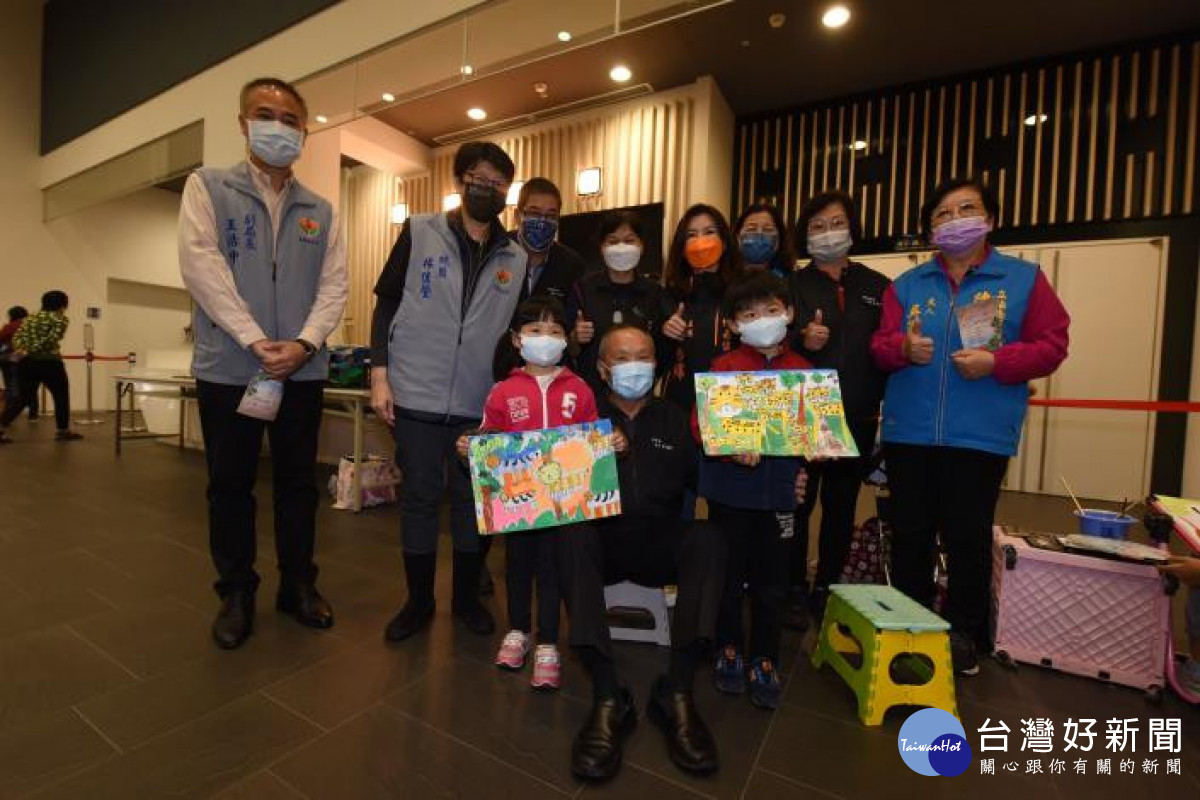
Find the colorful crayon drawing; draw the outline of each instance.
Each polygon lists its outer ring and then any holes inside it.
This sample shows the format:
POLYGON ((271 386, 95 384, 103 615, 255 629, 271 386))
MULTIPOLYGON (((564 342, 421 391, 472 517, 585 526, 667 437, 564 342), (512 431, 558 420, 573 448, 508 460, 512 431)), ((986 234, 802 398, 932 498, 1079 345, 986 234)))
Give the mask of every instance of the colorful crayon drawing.
POLYGON ((858 452, 845 420, 837 374, 832 370, 789 370, 783 371, 700 373, 695 376, 698 420, 705 452, 710 456, 754 452, 769 456, 856 457, 858 452))
POLYGON ((469 460, 479 533, 484 535, 545 528, 619 515, 621 508, 617 468, 611 444, 612 425, 607 419, 596 422, 521 433, 486 434, 470 438, 469 460))

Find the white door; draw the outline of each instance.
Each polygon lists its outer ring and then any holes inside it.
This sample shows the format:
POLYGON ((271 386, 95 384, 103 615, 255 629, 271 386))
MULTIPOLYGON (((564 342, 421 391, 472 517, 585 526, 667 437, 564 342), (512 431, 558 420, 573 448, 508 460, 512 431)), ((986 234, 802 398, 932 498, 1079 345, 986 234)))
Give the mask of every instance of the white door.
MULTIPOLYGON (((1056 288, 1071 316, 1070 353, 1061 368, 1046 381, 1050 398, 1156 400, 1161 335, 1166 241, 1158 239, 1076 244, 1053 249, 1056 288)), ((1064 475, 1079 496, 1116 501, 1143 497, 1149 490, 1151 456, 1154 437, 1154 414, 1145 412, 1053 408, 1046 410, 1044 453, 1038 490, 1062 495, 1058 476, 1064 475)))

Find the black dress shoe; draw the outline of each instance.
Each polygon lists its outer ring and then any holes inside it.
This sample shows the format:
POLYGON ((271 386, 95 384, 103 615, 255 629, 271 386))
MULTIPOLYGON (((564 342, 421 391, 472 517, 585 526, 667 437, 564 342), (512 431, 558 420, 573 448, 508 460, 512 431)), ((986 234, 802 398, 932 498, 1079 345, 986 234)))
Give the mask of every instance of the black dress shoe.
POLYGON ((328 629, 334 625, 334 616, 332 606, 317 590, 313 584, 297 584, 299 585, 281 586, 277 596, 276 607, 278 611, 292 615, 301 624, 313 628, 328 629))
POLYGON ((384 636, 387 641, 392 642, 402 641, 418 633, 430 624, 434 617, 435 605, 423 606, 415 605, 410 601, 391 619, 385 628, 384 636))
POLYGON ((632 695, 628 690, 622 689, 620 697, 600 699, 595 701, 590 715, 576 736, 572 748, 572 772, 578 778, 590 781, 603 781, 612 778, 619 770, 623 755, 623 742, 636 725, 636 711, 632 695))
POLYGON ((660 676, 655 682, 647 707, 647 715, 664 733, 670 759, 681 769, 692 774, 710 774, 718 768, 718 755, 714 738, 695 706, 691 692, 675 688, 669 685, 665 676, 660 676))
POLYGON ((212 638, 221 649, 231 650, 240 647, 252 633, 254 613, 254 594, 244 592, 231 592, 222 599, 221 607, 212 627, 212 638))
POLYGON ((495 623, 492 615, 480 602, 466 604, 465 608, 452 609, 453 617, 460 622, 471 632, 478 635, 492 635, 495 631, 495 623))

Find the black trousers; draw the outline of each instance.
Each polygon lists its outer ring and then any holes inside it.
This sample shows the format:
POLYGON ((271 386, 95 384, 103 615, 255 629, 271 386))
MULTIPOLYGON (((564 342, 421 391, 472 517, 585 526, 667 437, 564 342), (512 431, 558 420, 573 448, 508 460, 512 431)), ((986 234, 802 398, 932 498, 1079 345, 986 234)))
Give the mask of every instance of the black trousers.
POLYGON ((672 648, 684 648, 698 641, 712 642, 724 575, 724 544, 720 533, 711 523, 686 523, 675 517, 619 517, 574 528, 556 537, 560 585, 570 618, 569 644, 573 648, 592 648, 612 660, 612 644, 606 619, 604 586, 627 580, 646 586, 661 586, 674 583, 679 587, 671 628, 672 648))
POLYGON ((282 584, 313 583, 318 571, 313 559, 318 491, 314 480, 322 406, 323 381, 286 381, 278 416, 270 424, 236 413, 246 387, 197 381, 197 394, 207 462, 210 550, 219 577, 214 586, 221 597, 232 591, 255 591, 260 579, 254 568, 256 550, 254 490, 264 429, 268 437, 272 460, 274 529, 277 559, 282 584))
POLYGON ((723 533, 727 549, 727 570, 716 630, 718 647, 734 646, 739 652, 745 652, 752 658, 768 658, 778 664, 781 633, 781 617, 788 584, 788 571, 794 538, 794 513, 729 507, 709 501, 709 515, 723 533), (749 587, 751 602, 751 629, 748 650, 743 629, 742 603, 745 585, 749 587))
POLYGON ((403 549, 406 554, 425 555, 436 553, 440 523, 440 507, 443 494, 448 484, 450 497, 450 526, 454 549, 466 553, 476 553, 481 551, 481 539, 477 529, 473 497, 468 469, 457 457, 454 445, 461 434, 478 427, 478 421, 447 423, 419 421, 405 416, 403 411, 397 409, 393 431, 396 442, 396 462, 402 474, 400 505, 403 549))
POLYGON ((39 359, 26 357, 16 364, 17 385, 20 393, 16 402, 6 406, 0 418, 0 428, 7 427, 27 407, 35 414, 37 409, 37 393, 40 386, 45 385, 53 400, 57 428, 61 431, 68 430, 70 419, 70 401, 69 382, 63 361, 57 358, 51 359, 39 359))
POLYGON ((935 596, 935 575, 936 539, 940 535, 947 556, 948 598, 944 614, 952 629, 973 639, 979 646, 990 650, 989 630, 994 513, 1008 461, 1008 457, 966 448, 887 444, 885 452, 891 497, 891 520, 893 528, 892 559, 893 585, 927 607, 931 606, 935 596))
POLYGON ((537 590, 537 643, 542 644, 556 644, 559 633, 561 596, 556 558, 557 538, 576 536, 587 524, 575 525, 537 531, 529 531, 505 534, 506 584, 507 606, 510 627, 528 634, 532 632, 532 608, 535 578, 537 590))
POLYGON ((862 481, 869 467, 877 428, 876 420, 850 427, 861 456, 855 458, 810 462, 806 466, 808 479, 804 503, 796 510, 796 539, 792 550, 790 584, 793 588, 807 585, 807 561, 810 537, 809 523, 818 498, 822 507, 818 549, 818 566, 814 583, 814 588, 823 589, 838 581, 846 561, 854 528, 857 502, 862 481))

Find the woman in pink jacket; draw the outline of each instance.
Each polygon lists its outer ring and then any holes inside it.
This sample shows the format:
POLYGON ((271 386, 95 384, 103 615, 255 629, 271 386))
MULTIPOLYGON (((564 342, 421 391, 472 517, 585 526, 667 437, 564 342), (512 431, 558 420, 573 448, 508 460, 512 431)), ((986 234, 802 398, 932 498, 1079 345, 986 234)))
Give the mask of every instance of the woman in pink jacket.
MULTIPOLYGON (((568 342, 564 311, 558 300, 539 296, 524 302, 517 311, 511 333, 512 343, 524 363, 491 389, 485 404, 482 430, 488 432, 522 432, 595 421, 598 417, 593 392, 583 380, 567 368, 559 365, 568 342)), ((557 689, 560 685, 561 658, 556 645, 559 630, 560 596, 555 559, 555 539, 562 529, 506 533, 506 572, 507 608, 510 627, 494 660, 498 667, 515 671, 522 669, 533 642, 532 613, 533 587, 536 576, 538 602, 536 648, 531 685, 536 689, 557 689)), ((458 440, 459 456, 467 455, 467 436, 458 440)))

